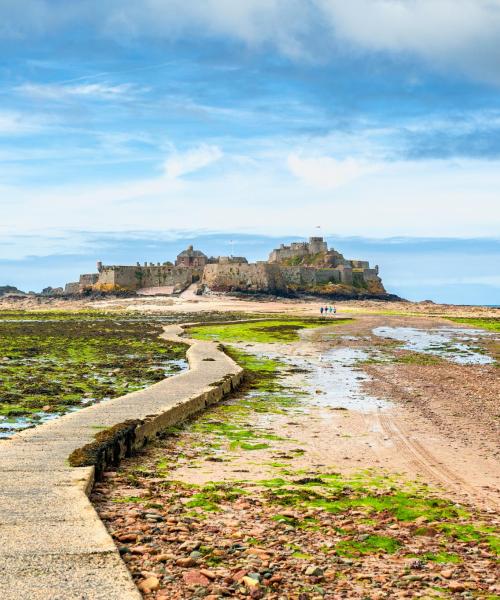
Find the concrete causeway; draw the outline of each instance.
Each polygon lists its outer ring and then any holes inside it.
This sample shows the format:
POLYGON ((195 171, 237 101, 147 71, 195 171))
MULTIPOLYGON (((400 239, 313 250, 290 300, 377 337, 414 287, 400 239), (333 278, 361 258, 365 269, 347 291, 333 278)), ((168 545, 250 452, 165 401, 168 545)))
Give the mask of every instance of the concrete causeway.
POLYGON ((119 440, 110 443, 97 468, 103 468, 142 446, 159 431, 182 420, 216 402, 238 385, 243 377, 243 370, 212 342, 193 340, 178 337, 183 331, 179 325, 167 326, 162 337, 170 341, 181 341, 190 345, 187 355, 190 370, 166 379, 146 389, 88 407, 20 433, 0 443, 0 598, 6 600, 140 600, 141 596, 105 527, 97 515, 87 496, 93 484, 97 466, 71 467, 67 459, 72 452, 93 443, 98 432, 125 422, 137 420, 126 444, 119 440))

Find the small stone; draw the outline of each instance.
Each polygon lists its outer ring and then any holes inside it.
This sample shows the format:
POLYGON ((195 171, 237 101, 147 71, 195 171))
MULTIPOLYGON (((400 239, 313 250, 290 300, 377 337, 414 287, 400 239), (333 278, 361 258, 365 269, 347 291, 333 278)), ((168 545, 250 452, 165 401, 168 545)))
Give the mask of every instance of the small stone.
POLYGON ((216 575, 213 571, 206 569, 200 569, 200 573, 209 579, 213 580, 216 579, 217 576, 216 575))
POLYGON ((138 589, 143 592, 146 593, 157 590, 159 587, 160 583, 157 577, 149 577, 141 581, 138 585, 138 589))
POLYGON ((241 581, 247 588, 247 589, 251 590, 255 589, 259 587, 259 581, 258 581, 252 577, 248 576, 244 576, 241 581))
POLYGON ((202 554, 202 553, 198 551, 194 551, 190 553, 190 557, 194 559, 198 559, 201 558, 202 554))
POLYGON ((458 592, 463 591, 465 590, 465 586, 462 583, 454 581, 450 581, 448 585, 450 590, 458 592))
POLYGON ((449 570, 445 570, 441 571, 440 575, 445 578, 447 579, 451 579, 452 575, 453 575, 453 571, 448 569, 449 570))
POLYGON ((310 576, 317 576, 315 577, 321 576, 325 573, 324 572, 320 567, 313 565, 309 565, 306 569, 305 571, 305 575, 310 576))
POLYGON ((177 565, 184 568, 193 566, 197 563, 195 559, 191 557, 186 557, 188 558, 180 558, 176 560, 176 565, 177 565))
POLYGON ((179 547, 179 550, 186 550, 190 552, 196 550, 200 547, 201 543, 200 541, 194 540, 192 541, 186 541, 182 543, 179 547))
POLYGON ((137 554, 141 555, 146 553, 150 551, 151 550, 147 547, 143 546, 137 546, 129 549, 132 554, 137 554))
POLYGON ((162 553, 155 556, 155 560, 159 562, 165 562, 169 560, 176 560, 177 556, 171 553, 162 553))
POLYGON ((198 570, 191 570, 183 573, 182 575, 185 585, 195 586, 197 585, 202 586, 206 586, 210 583, 209 579, 198 570))

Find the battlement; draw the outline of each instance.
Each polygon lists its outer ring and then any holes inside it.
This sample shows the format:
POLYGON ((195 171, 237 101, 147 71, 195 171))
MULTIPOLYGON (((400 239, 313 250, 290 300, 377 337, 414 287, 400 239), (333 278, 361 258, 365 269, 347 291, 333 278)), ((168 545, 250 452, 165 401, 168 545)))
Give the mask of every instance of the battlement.
POLYGON ((329 249, 326 241, 321 237, 310 237, 308 242, 293 242, 288 245, 282 244, 270 253, 269 260, 250 263, 243 256, 223 256, 209 258, 202 252, 190 246, 178 255, 175 262, 146 262, 133 265, 105 265, 100 260, 97 264, 97 273, 81 275, 79 282, 67 284, 65 293, 80 293, 88 291, 135 291, 139 293, 175 293, 183 290, 193 283, 200 282, 207 289, 218 291, 231 291, 271 293, 287 293, 291 291, 324 291, 328 293, 336 288, 359 288, 370 293, 384 294, 385 290, 378 275, 378 266, 371 268, 368 261, 347 259, 334 249, 329 249))
POLYGON ((328 252, 328 246, 326 241, 324 241, 322 237, 310 237, 308 242, 293 242, 289 245, 281 244, 279 248, 275 249, 270 253, 268 262, 273 263, 278 263, 290 260, 304 258, 302 257, 328 252))

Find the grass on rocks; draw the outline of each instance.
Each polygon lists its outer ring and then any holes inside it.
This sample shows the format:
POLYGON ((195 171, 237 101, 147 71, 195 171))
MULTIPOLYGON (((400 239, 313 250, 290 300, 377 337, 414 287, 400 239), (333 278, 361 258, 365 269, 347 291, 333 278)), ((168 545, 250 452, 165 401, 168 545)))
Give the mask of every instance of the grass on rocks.
POLYGON ((288 342, 299 340, 298 331, 305 329, 316 328, 322 326, 344 324, 352 319, 330 318, 324 319, 298 319, 290 320, 280 319, 263 321, 195 327, 189 328, 187 334, 194 338, 209 340, 217 340, 223 343, 239 343, 246 342, 265 343, 288 342))
POLYGON ((300 413, 305 394, 287 385, 287 364, 230 347, 230 354, 247 369, 248 377, 243 391, 182 426, 172 428, 140 455, 125 462, 94 488, 93 500, 145 598, 160 600, 171 598, 256 598, 310 600, 325 598, 377 599, 388 598, 495 598, 498 540, 492 516, 455 504, 420 482, 407 483, 380 469, 362 470, 348 476, 302 465, 307 451, 292 440, 285 440, 265 425, 271 419, 300 413), (213 466, 214 480, 203 484, 189 483, 183 473, 207 468, 212 463, 223 463, 221 467, 213 466), (262 465, 263 478, 246 477, 251 465, 262 465), (224 466, 228 467, 223 480, 214 479, 224 466))
POLYGON ((456 318, 446 317, 451 321, 457 323, 469 325, 473 327, 499 332, 500 330, 500 318, 456 318))
MULTIPOLYGON (((362 473, 352 479, 328 475, 314 470, 279 476, 278 488, 267 480, 252 483, 240 480, 213 482, 203 485, 188 485, 174 478, 181 438, 167 438, 116 473, 109 473, 107 482, 96 487, 94 497, 100 516, 104 519, 133 575, 146 598, 261 598, 280 599, 421 597, 426 598, 495 598, 498 539, 486 515, 475 514, 438 497, 424 486, 406 487, 389 475, 362 473), (168 456, 173 467, 171 472, 156 469, 159 457, 168 456)), ((183 454, 197 453, 198 443, 183 445, 183 454)))
POLYGON ((24 424, 36 423, 43 415, 64 413, 68 410, 107 398, 112 398, 145 387, 181 370, 185 364, 185 344, 169 344, 157 337, 162 330, 161 322, 126 315, 104 314, 89 311, 68 313, 59 312, 35 313, 7 311, 0 316, 0 355, 0 416, 5 417, 0 423, 7 431, 10 422, 18 417, 29 417, 24 424))

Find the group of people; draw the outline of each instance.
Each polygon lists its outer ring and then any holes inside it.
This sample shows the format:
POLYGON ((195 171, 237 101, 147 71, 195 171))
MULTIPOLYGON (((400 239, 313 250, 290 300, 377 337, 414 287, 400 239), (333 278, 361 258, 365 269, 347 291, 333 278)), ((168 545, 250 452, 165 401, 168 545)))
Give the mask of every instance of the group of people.
POLYGON ((329 314, 332 315, 332 314, 335 315, 336 313, 336 307, 334 306, 321 306, 320 309, 320 314, 323 315, 328 316, 329 314))

